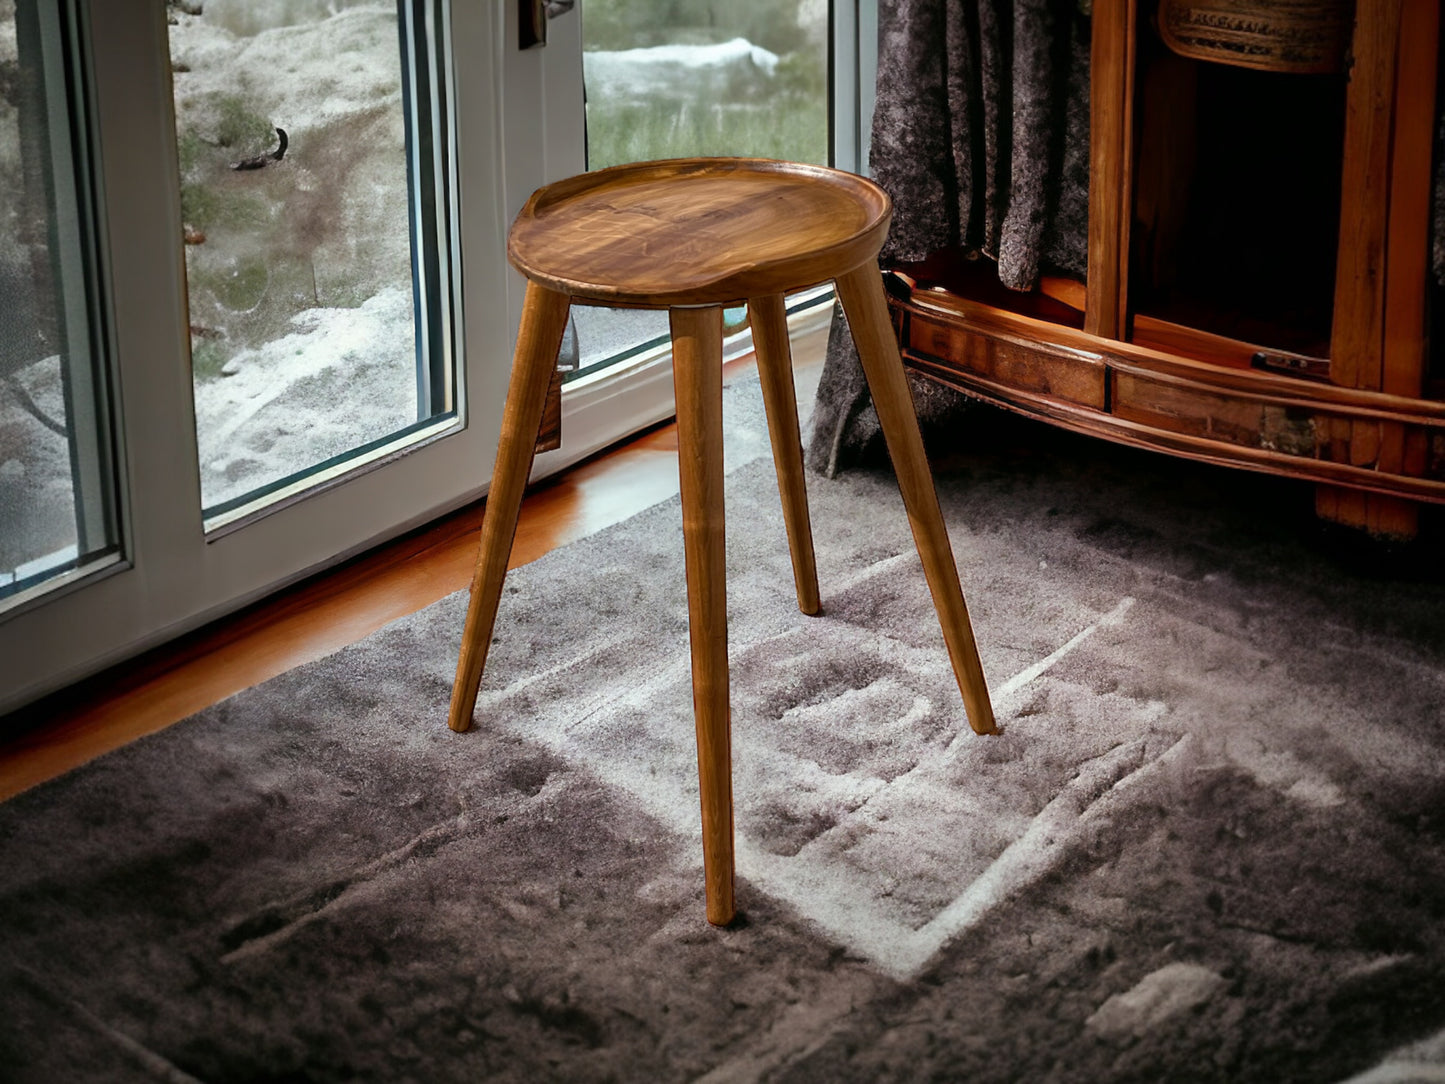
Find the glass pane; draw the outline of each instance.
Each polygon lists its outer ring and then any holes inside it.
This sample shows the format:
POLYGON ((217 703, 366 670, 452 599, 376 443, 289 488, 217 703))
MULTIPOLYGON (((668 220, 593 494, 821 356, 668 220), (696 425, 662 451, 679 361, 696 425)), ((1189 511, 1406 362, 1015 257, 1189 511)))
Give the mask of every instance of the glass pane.
MULTIPOLYGON (((829 162, 828 42, 829 0, 586 0, 582 7, 588 169, 634 161, 712 155, 756 156, 820 164, 829 162)), ((582 372, 626 357, 666 339, 666 314, 578 307, 574 311, 582 372)), ((741 323, 742 311, 728 314, 731 324, 741 323)))
POLYGON ((0 0, 0 609, 70 570, 87 567, 118 552, 108 386, 94 332, 90 266, 88 181, 72 156, 73 148, 86 146, 75 84, 78 79, 72 27, 52 0, 0 0))
POLYGON ((443 96, 433 75, 436 9, 421 1, 392 6, 355 0, 209 0, 203 5, 172 5, 170 28, 203 507, 212 518, 388 444, 453 411, 442 261, 436 178, 445 178, 445 140, 431 138, 443 96))

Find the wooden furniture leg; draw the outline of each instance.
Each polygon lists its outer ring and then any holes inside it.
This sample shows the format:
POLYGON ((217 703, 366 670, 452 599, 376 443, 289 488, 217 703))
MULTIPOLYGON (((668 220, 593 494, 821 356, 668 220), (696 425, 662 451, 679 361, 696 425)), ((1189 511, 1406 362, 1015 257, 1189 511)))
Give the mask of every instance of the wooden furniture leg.
POLYGON ((916 414, 889 315, 879 270, 872 261, 836 279, 837 293, 845 311, 881 425, 971 727, 978 734, 997 733, 994 716, 962 590, 922 442, 916 414))
POLYGON ((532 465, 546 397, 570 307, 568 296, 529 281, 508 389, 497 456, 485 508, 478 559, 474 574, 448 721, 453 731, 468 730, 489 646, 522 498, 532 465))
POLYGON ((679 465, 702 822, 707 920, 714 925, 726 925, 734 918, 734 872, 727 636, 722 409, 722 310, 718 307, 670 309, 679 453, 679 465))
POLYGON ((784 298, 777 294, 749 299, 748 305, 759 372, 800 611, 813 616, 820 611, 819 592, 804 477, 803 458, 784 298))

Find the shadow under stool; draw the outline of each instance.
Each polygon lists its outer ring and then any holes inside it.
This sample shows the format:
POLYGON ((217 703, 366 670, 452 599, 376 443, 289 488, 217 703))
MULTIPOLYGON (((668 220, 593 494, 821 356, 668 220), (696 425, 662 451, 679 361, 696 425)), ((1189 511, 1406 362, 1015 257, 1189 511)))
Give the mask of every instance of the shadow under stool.
POLYGON ((509 231, 508 258, 528 282, 448 721, 457 732, 470 726, 549 384, 571 303, 668 309, 671 331, 708 922, 725 926, 735 915, 725 568, 722 409, 722 309, 743 302, 748 304, 800 610, 815 615, 819 604, 783 294, 833 281, 854 336, 971 727, 980 734, 996 730, 991 704, 875 260, 888 228, 892 205, 883 189, 856 175, 820 167, 753 159, 702 158, 631 164, 593 172, 545 186, 532 195, 509 231))

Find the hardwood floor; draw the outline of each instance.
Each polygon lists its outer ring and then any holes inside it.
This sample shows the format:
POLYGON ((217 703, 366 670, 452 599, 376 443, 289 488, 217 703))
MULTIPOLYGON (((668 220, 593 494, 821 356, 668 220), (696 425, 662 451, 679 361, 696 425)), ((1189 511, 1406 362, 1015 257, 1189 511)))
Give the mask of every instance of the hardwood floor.
MULTIPOLYGON (((180 639, 67 689, 5 720, 19 734, 0 743, 0 802, 129 742, 169 726, 233 694, 355 642, 388 623, 469 585, 483 511, 477 503, 180 639)), ((667 422, 538 485, 525 499, 508 568, 525 564, 562 545, 616 523, 678 492, 676 426, 667 422)), ((826 343, 825 329, 793 342, 800 403, 809 406, 826 343)), ((746 375, 755 368, 751 354, 726 366, 725 383, 746 375)))

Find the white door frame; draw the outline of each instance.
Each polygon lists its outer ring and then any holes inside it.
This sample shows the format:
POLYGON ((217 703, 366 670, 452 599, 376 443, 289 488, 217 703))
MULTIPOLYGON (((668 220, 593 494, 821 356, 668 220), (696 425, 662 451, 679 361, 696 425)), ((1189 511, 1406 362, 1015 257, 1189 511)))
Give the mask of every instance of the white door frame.
POLYGON ((447 435, 360 471, 240 526, 206 535, 201 517, 165 5, 152 0, 84 0, 81 6, 88 22, 101 210, 101 291, 109 325, 106 336, 117 389, 123 561, 0 617, 0 713, 178 635, 481 496, 493 462, 510 359, 509 284, 503 256, 507 208, 502 197, 505 176, 516 187, 542 183, 528 176, 530 166, 502 154, 502 132, 525 130, 526 124, 504 114, 503 89, 532 61, 504 48, 517 5, 457 3, 452 12, 458 175, 455 198, 462 260, 461 416, 447 435))
MULTIPOLYGON (((453 196, 460 257, 459 416, 448 432, 209 535, 202 524, 165 5, 152 0, 77 0, 87 23, 101 223, 100 282, 109 360, 116 390, 123 559, 0 616, 0 714, 143 651, 483 496, 491 472, 523 290, 522 279, 505 264, 505 230, 534 188, 583 169, 583 124, 580 10, 554 19, 545 48, 518 49, 518 4, 468 2, 451 5, 456 180, 453 196)), ((663 350, 619 371, 576 382, 564 392, 564 447, 539 458, 534 476, 550 473, 673 413, 669 351, 663 350)), ((835 54, 846 68, 860 55, 859 29, 877 0, 835 0, 835 54)), ((857 75, 838 103, 853 120, 835 120, 835 134, 857 130, 857 75)), ((861 162, 856 142, 841 138, 834 157, 846 169, 861 162)))

